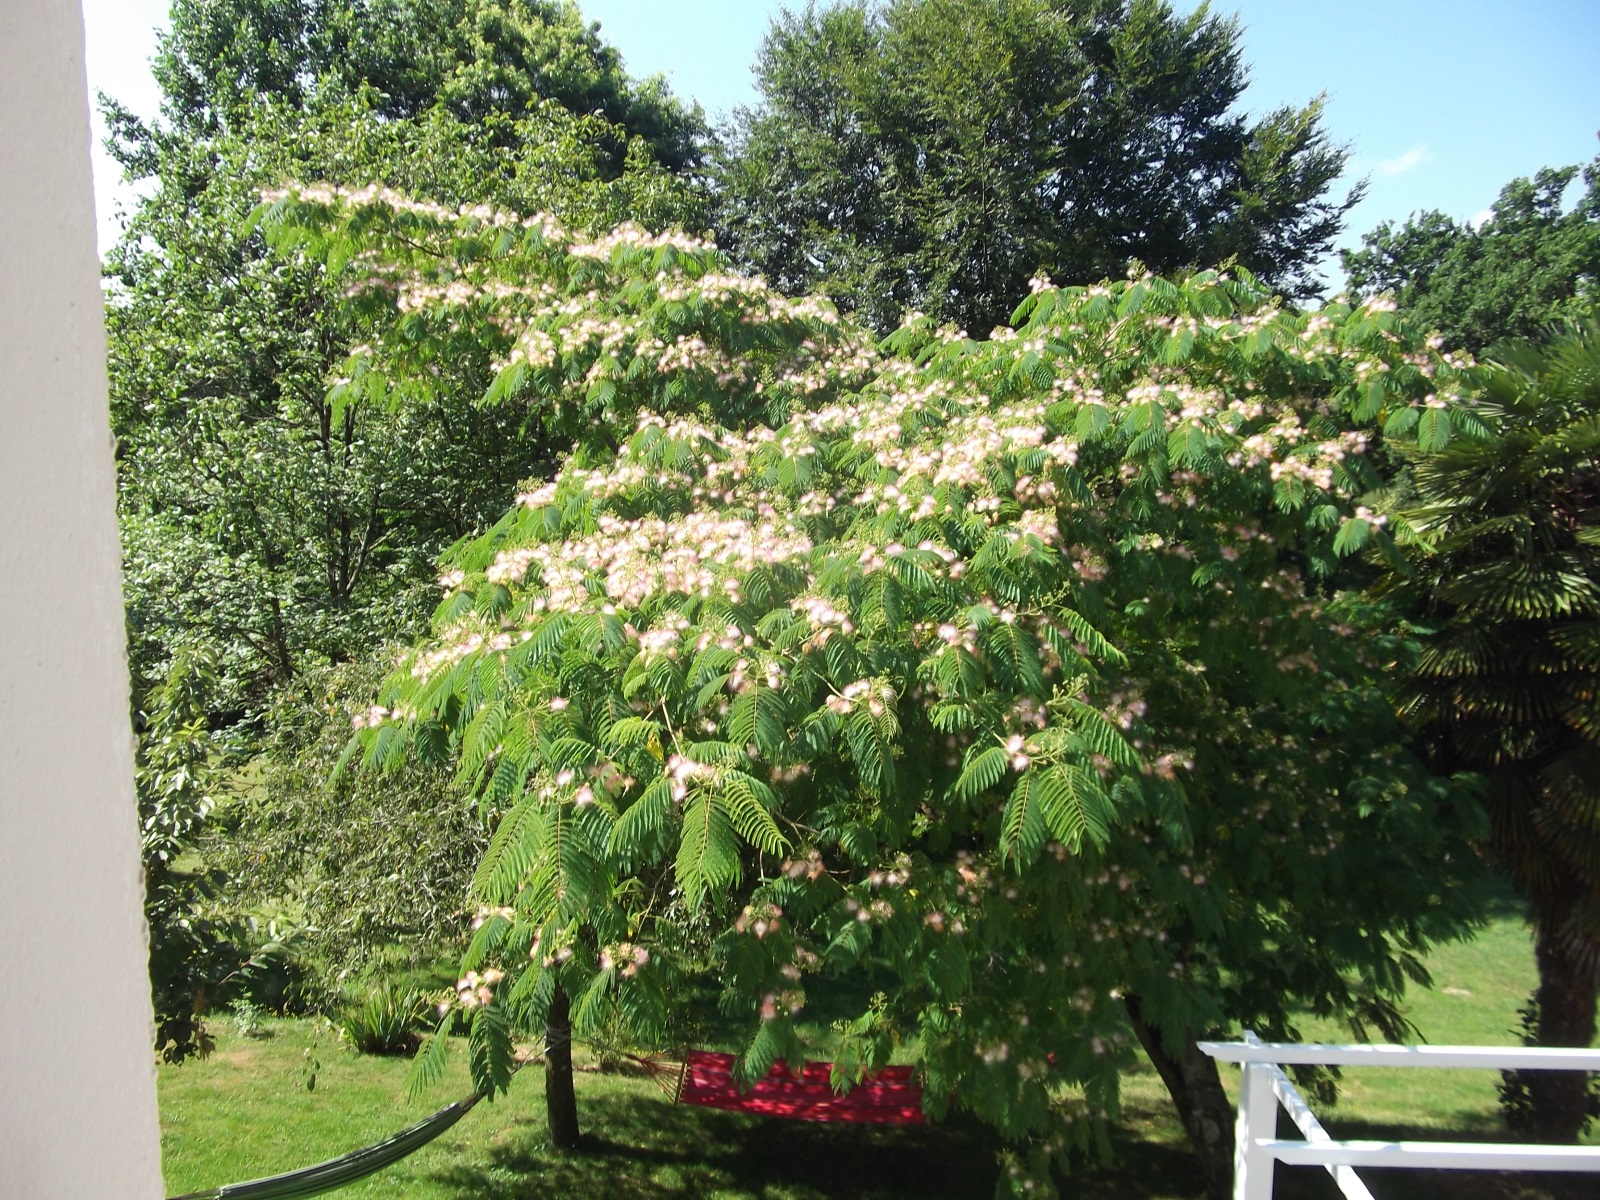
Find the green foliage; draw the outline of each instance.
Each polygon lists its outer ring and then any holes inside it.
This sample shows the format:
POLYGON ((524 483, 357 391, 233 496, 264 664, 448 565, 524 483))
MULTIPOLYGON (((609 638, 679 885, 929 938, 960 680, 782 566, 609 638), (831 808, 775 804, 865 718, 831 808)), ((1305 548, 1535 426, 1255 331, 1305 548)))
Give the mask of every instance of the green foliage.
POLYGON ((982 343, 918 317, 873 350, 823 302, 782 300, 703 244, 626 229, 594 242, 503 212, 455 214, 390 194, 296 186, 260 214, 273 241, 342 263, 352 296, 412 296, 375 306, 370 369, 407 396, 419 346, 481 338, 501 360, 487 396, 597 423, 554 477, 446 559, 434 636, 401 661, 358 739, 365 771, 395 771, 411 761, 452 763, 496 826, 472 888, 479 910, 458 996, 475 1024, 474 1077, 495 1088, 514 1031, 538 1029, 558 985, 571 1000, 574 1035, 611 1035, 619 1013, 642 1045, 664 1042, 689 980, 715 981, 724 1015, 744 1029, 739 1069, 748 1078, 799 1052, 794 1023, 828 975, 875 980, 883 995, 843 1028, 837 1060, 867 1071, 897 1046, 915 1047, 932 1115, 965 1108, 1020 1145, 1021 1181, 1048 1189, 1048 1164, 1094 1145, 1128 1051, 1122 995, 1172 1044, 1240 1024, 1292 1036, 1297 1010, 1401 1032, 1397 1000, 1428 942, 1461 929, 1475 805, 1409 755, 1380 682, 1403 647, 1382 608, 1332 591, 1342 526, 1361 519, 1376 546, 1389 538, 1353 501, 1373 483, 1368 429, 1468 386, 1462 365, 1427 351, 1388 305, 1331 305, 1314 317, 1282 309, 1245 274, 1037 291, 1017 310, 1017 328, 982 343))
MULTIPOLYGON (((1542 1133, 1540 1116, 1530 1086, 1532 1072, 1502 1071, 1497 1091, 1501 1111, 1508 1129, 1524 1137, 1535 1139, 1542 1133)), ((1540 1045, 1540 1012, 1537 993, 1518 1011, 1518 1030, 1523 1045, 1540 1045)), ((1591 1075, 1586 1080, 1586 1095, 1580 1132, 1586 1134, 1600 1115, 1600 1082, 1591 1075)))
POLYGON ((239 1037, 259 1038, 270 1036, 263 1019, 269 1015, 268 1010, 251 999, 242 997, 231 1001, 228 1006, 234 1031, 239 1037))
POLYGON ((1133 259, 1161 274, 1237 261, 1278 289, 1301 296, 1319 291, 1314 270, 1362 189, 1340 202, 1326 196, 1348 157, 1321 129, 1321 100, 1249 119, 1236 108, 1247 82, 1236 23, 1202 8, 1181 17, 1163 0, 1012 0, 851 0, 781 13, 765 40, 756 69, 761 102, 737 115, 715 159, 717 230, 736 259, 792 295, 817 289, 885 333, 911 308, 955 322, 981 336, 1001 324, 1036 273, 1072 285, 1122 276, 1133 259))
MULTIPOLYGON (((332 974, 370 960, 374 945, 394 937, 421 955, 458 916, 461 858, 474 858, 481 842, 472 815, 452 800, 447 775, 419 773, 388 797, 356 785, 328 794, 319 720, 347 720, 328 696, 321 716, 308 712, 329 664, 360 660, 425 627, 437 555, 502 509, 524 474, 555 457, 542 429, 511 409, 483 410, 461 400, 482 391, 488 362, 478 353, 435 364, 432 402, 345 404, 327 395, 357 328, 320 263, 269 258, 261 238, 243 226, 263 187, 289 176, 384 180, 467 206, 490 200, 555 211, 578 225, 687 220, 688 190, 670 171, 692 163, 698 122, 656 84, 634 84, 570 6, 532 3, 441 4, 426 0, 181 0, 155 66, 164 92, 163 120, 147 126, 106 100, 112 150, 133 178, 153 185, 110 257, 107 320, 130 648, 137 695, 154 694, 193 646, 213 665, 201 709, 140 751, 155 788, 215 787, 191 777, 207 763, 209 730, 230 726, 234 743, 268 742, 270 758, 241 771, 243 841, 225 863, 237 872, 229 907, 304 913, 314 921, 305 950, 332 974)), ((197 1044, 207 987, 250 952, 243 926, 231 952, 217 923, 197 925, 187 872, 148 857, 161 1040, 178 1054, 197 1044)))
MULTIPOLYGON (((1422 550, 1412 575, 1395 577, 1390 584, 1418 605, 1419 619, 1433 627, 1408 687, 1407 714, 1436 741, 1439 753, 1463 765, 1492 772, 1497 849, 1512 880, 1527 892, 1579 887, 1600 896, 1600 877, 1592 869, 1592 786, 1597 731, 1587 716, 1597 663, 1593 650, 1600 607, 1600 573, 1591 480, 1600 432, 1600 335, 1591 324, 1541 350, 1523 347, 1485 370, 1478 412, 1491 428, 1487 437, 1458 440, 1440 451, 1414 453, 1410 470, 1390 501, 1401 535, 1422 550)), ((1600 946, 1600 924, 1569 928, 1568 935, 1600 946)))
POLYGON ((213 1045, 203 1019, 223 982, 241 965, 243 956, 229 937, 230 931, 209 912, 216 881, 195 854, 201 835, 215 802, 213 792, 220 776, 216 762, 219 749, 206 726, 206 693, 215 676, 215 663, 202 650, 186 649, 175 657, 164 683, 149 694, 142 715, 136 777, 145 867, 145 915, 150 935, 150 971, 156 1019, 156 1048, 165 1061, 180 1061, 194 1054, 205 1055, 213 1045))
POLYGON ((562 0, 177 0, 153 66, 165 100, 165 115, 179 134, 208 136, 249 124, 253 107, 263 99, 306 109, 319 93, 355 94, 368 89, 380 98, 379 116, 392 122, 419 118, 437 105, 467 124, 479 124, 497 115, 516 118, 549 99, 576 116, 596 115, 619 131, 610 165, 620 167, 628 138, 641 137, 653 159, 677 171, 693 165, 699 156, 700 114, 683 109, 659 79, 641 82, 628 78, 615 49, 603 44, 596 29, 585 26, 576 5, 562 0))
POLYGON ((267 259, 259 239, 239 229, 264 184, 288 173, 398 177, 457 202, 499 195, 608 223, 674 194, 647 163, 608 184, 598 175, 589 120, 576 122, 552 106, 514 123, 469 127, 438 111, 411 123, 381 120, 368 97, 307 113, 263 108, 245 131, 202 142, 174 141, 161 152, 161 190, 144 204, 110 263, 116 279, 109 308, 113 425, 118 437, 131 640, 137 673, 157 675, 173 641, 196 638, 216 647, 222 666, 221 711, 259 710, 268 692, 316 663, 357 657, 426 620, 425 592, 438 553, 499 510, 525 472, 553 454, 541 431, 513 411, 476 409, 459 398, 481 392, 488 364, 482 353, 454 357, 436 376, 432 403, 344 405, 328 398, 328 380, 341 370, 355 327, 338 306, 336 289, 318 265, 267 259))
MULTIPOLYGON (((1479 770, 1487 776, 1488 853, 1529 902, 1535 927, 1541 983, 1534 1005, 1539 1045, 1588 1045, 1594 1036, 1600 941, 1600 729, 1594 714, 1600 665, 1600 520, 1595 462, 1600 443, 1600 328, 1592 324, 1572 329, 1545 347, 1507 347, 1483 374, 1475 413, 1487 427, 1482 436, 1409 452, 1407 469, 1386 501, 1401 539, 1417 547, 1411 571, 1392 570, 1385 586, 1409 607, 1427 636, 1404 687, 1404 712, 1445 768, 1479 770)), ((1522 1116, 1523 1087, 1534 1124, 1547 1140, 1572 1139, 1589 1117, 1586 1081, 1545 1078, 1513 1082, 1506 1092, 1513 1118, 1522 1116)))
POLYGON ((145 880, 145 914, 150 940, 150 973, 156 1020, 156 1049, 167 1062, 207 1054, 213 1045, 205 1017, 219 1005, 241 1005, 254 1010, 288 1011, 302 999, 305 982, 295 962, 297 938, 243 914, 229 891, 225 858, 217 844, 219 801, 226 789, 237 750, 209 729, 207 714, 218 673, 215 659, 203 648, 185 646, 175 654, 164 682, 146 693, 134 721, 139 738, 135 776, 139 805, 145 880))
POLYGON ((364 719, 373 691, 388 667, 376 659, 310 672, 279 694, 263 719, 268 733, 253 767, 251 789, 231 813, 233 824, 217 860, 232 878, 233 904, 246 909, 292 911, 303 928, 297 950, 325 992, 337 992, 345 980, 379 970, 388 975, 458 953, 462 939, 463 897, 488 840, 474 802, 453 785, 449 770, 419 764, 387 776, 335 771, 355 719, 364 719))
MULTIPOLYGON (((549 445, 578 445, 587 453, 610 454, 641 410, 702 415, 733 423, 780 419, 801 404, 820 402, 868 370, 874 348, 824 301, 789 301, 757 281, 734 275, 710 245, 677 233, 655 235, 632 223, 592 240, 552 215, 523 218, 489 207, 460 214, 447 205, 412 201, 395 192, 298 185, 269 193, 254 218, 279 251, 313 255, 341 268, 370 340, 352 355, 331 397, 346 405, 376 394, 400 403, 436 400, 438 363, 466 360, 481 368, 476 390, 485 413, 510 414, 545 431, 549 445), (347 202, 360 206, 360 221, 337 220, 347 202)), ((687 452, 666 444, 662 452, 670 466, 687 452)), ((586 633, 612 639, 617 631, 586 624, 586 633)), ((792 462, 788 468, 797 482, 808 467, 792 462)), ((497 540, 517 533, 500 527, 497 540)))
POLYGON ((163 121, 148 125, 103 99, 113 134, 108 144, 131 178, 155 183, 110 258, 110 362, 135 674, 153 686, 178 641, 204 641, 220 656, 219 711, 248 712, 306 665, 358 656, 425 619, 416 591, 441 550, 498 511, 523 473, 553 453, 511 414, 486 414, 458 401, 481 387, 481 355, 438 366, 439 403, 396 411, 379 402, 351 412, 327 401, 327 380, 341 369, 354 329, 318 265, 266 259, 260 239, 240 227, 264 188, 286 177, 378 180, 456 204, 508 203, 607 228, 628 217, 661 224, 689 219, 688 192, 670 173, 692 164, 699 118, 682 110, 659 82, 635 84, 570 4, 531 0, 179 0, 154 66, 164 94, 163 121))
POLYGON ((1435 211, 1414 215, 1398 228, 1388 221, 1363 236, 1363 249, 1340 252, 1350 287, 1362 295, 1393 293, 1419 327, 1438 329, 1445 347, 1478 353, 1507 340, 1542 338, 1559 321, 1583 316, 1600 294, 1600 159, 1582 170, 1583 192, 1569 209, 1563 199, 1579 172, 1576 166, 1540 170, 1533 179, 1518 178, 1503 188, 1488 220, 1476 228, 1435 211))
MULTIPOLYGON (((577 1156, 549 1148, 538 1087, 516 1086, 492 1106, 479 1105, 462 1128, 470 1137, 442 1139, 379 1176, 351 1186, 344 1195, 367 1200, 460 1200, 463 1195, 582 1193, 600 1200, 667 1200, 687 1194, 744 1200, 969 1200, 993 1191, 993 1137, 975 1122, 949 1121, 917 1127, 822 1125, 665 1104, 654 1082, 635 1071, 613 1074, 579 1068, 576 1091, 597 1149, 577 1156), (508 1140, 522 1148, 510 1162, 502 1148, 508 1140)), ((472 1088, 464 1054, 403 1118, 394 1105, 413 1064, 399 1059, 341 1054, 328 1057, 323 1085, 313 1098, 275 1081, 293 1079, 314 1024, 273 1020, 265 1042, 239 1042, 226 1028, 219 1031, 221 1053, 204 1062, 160 1070, 166 1190, 177 1194, 326 1159, 373 1141, 472 1088)), ((1425 963, 1440 987, 1407 995, 1407 1011, 1429 1043, 1447 1045, 1504 1043, 1536 973, 1521 915, 1507 908, 1472 941, 1440 947, 1425 963)), ((1337 1108, 1316 1108, 1334 1137, 1453 1140, 1480 1139, 1496 1120, 1492 1072, 1346 1071, 1337 1108)), ((1141 1061, 1123 1076, 1122 1111, 1112 1134, 1118 1158, 1107 1166, 1074 1170, 1066 1185, 1080 1200, 1194 1200, 1201 1191, 1181 1127, 1154 1070, 1141 1061)), ((1411 1171, 1392 1177, 1386 1200, 1499 1200, 1500 1179, 1411 1171)), ((809 1058, 836 1057, 825 1014, 802 1026, 809 1058)), ((1311 1040, 1339 1041, 1348 1035, 1337 1021, 1311 1020, 1301 1030, 1311 1040)), ((1304 1192, 1325 1197, 1326 1180, 1307 1172, 1304 1192)))
POLYGON ((379 1055, 411 1055, 417 1051, 432 1007, 417 992, 386 983, 380 983, 368 989, 364 995, 347 1004, 341 1014, 339 1027, 342 1039, 359 1053, 379 1055))

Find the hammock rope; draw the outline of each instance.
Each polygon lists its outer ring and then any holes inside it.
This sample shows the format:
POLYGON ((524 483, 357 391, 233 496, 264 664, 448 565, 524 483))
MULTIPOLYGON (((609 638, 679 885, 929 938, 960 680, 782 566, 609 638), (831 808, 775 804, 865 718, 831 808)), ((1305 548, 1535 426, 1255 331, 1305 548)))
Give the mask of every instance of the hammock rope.
POLYGON ((168 1200, 290 1200, 321 1195, 365 1178, 403 1159, 439 1137, 465 1116, 484 1096, 478 1092, 448 1106, 378 1143, 307 1168, 174 1197, 168 1200))
MULTIPOLYGON (((167 1200, 296 1200, 322 1195, 361 1180, 404 1159, 443 1135, 484 1099, 485 1092, 476 1091, 379 1142, 330 1160, 297 1170, 171 1197, 167 1200)), ((541 1056, 542 1051, 514 1063, 512 1075, 541 1056)))

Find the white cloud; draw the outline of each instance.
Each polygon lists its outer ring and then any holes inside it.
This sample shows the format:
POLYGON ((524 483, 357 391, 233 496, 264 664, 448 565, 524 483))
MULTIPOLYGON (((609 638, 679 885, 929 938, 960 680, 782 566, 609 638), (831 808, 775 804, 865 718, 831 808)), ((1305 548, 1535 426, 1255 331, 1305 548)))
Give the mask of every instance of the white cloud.
POLYGON ((1495 216, 1492 209, 1483 209, 1473 214, 1469 219, 1469 223, 1472 229, 1478 230, 1495 216))
POLYGON ((1378 165, 1379 172, 1386 176, 1398 176, 1411 170, 1429 158, 1426 144, 1418 144, 1398 157, 1381 161, 1378 165))

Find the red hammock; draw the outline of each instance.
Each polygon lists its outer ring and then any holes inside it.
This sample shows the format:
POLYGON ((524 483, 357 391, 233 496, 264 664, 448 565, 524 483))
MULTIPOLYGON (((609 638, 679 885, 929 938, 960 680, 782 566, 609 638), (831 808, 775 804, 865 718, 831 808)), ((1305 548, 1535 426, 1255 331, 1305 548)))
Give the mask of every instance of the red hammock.
POLYGON ((887 1067, 869 1076, 842 1096, 835 1093, 830 1083, 831 1063, 807 1061, 798 1075, 781 1061, 750 1089, 742 1092, 732 1076, 734 1055, 690 1050, 673 1099, 681 1103, 802 1120, 896 1125, 923 1124, 921 1088, 913 1083, 911 1067, 887 1067))

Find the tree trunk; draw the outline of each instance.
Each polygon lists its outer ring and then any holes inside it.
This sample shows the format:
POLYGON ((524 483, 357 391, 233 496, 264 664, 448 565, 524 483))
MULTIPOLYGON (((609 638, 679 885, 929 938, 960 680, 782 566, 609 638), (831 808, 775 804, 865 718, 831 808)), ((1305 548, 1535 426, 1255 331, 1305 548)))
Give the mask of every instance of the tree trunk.
POLYGON ((563 1150, 576 1149, 580 1140, 572 1061, 572 1040, 569 999, 563 988, 557 983, 548 1011, 546 1025, 545 1068, 545 1091, 548 1129, 553 1147, 563 1150))
POLYGON ((1128 994, 1123 1001, 1139 1041, 1165 1083, 1193 1147, 1200 1159, 1207 1195, 1213 1200, 1230 1200, 1233 1184, 1235 1121, 1234 1108, 1223 1088, 1216 1062, 1199 1050, 1196 1038, 1185 1032, 1181 1052, 1176 1058, 1169 1054, 1159 1031, 1152 1029, 1143 1019, 1140 998, 1128 994))
MULTIPOLYGON (((1541 1046, 1589 1048, 1596 1033, 1597 978, 1594 967, 1575 961, 1563 945, 1555 921, 1546 917, 1538 922, 1535 946, 1540 981, 1535 995, 1537 1013, 1536 1044, 1541 1046)), ((1539 1142, 1576 1143, 1590 1112, 1590 1082, 1587 1072, 1532 1071, 1524 1073, 1533 1124, 1532 1133, 1539 1142)))

